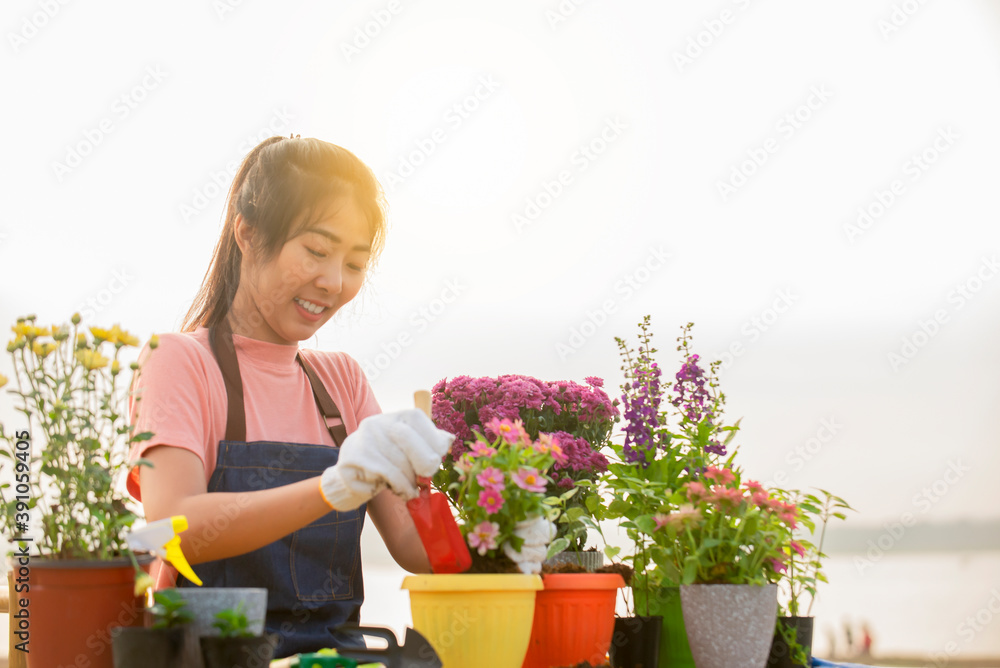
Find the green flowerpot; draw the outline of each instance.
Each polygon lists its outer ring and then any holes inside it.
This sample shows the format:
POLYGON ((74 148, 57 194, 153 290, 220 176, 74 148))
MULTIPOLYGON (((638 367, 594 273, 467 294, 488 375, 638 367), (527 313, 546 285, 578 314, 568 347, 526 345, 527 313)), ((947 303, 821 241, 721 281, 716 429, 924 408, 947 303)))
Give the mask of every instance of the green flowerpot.
MULTIPOLYGON (((663 587, 650 591, 648 614, 663 617, 663 626, 660 641, 660 648, 658 668, 696 668, 686 633, 680 595, 680 587, 663 587)), ((646 592, 640 589, 633 589, 636 614, 647 615, 646 592)))

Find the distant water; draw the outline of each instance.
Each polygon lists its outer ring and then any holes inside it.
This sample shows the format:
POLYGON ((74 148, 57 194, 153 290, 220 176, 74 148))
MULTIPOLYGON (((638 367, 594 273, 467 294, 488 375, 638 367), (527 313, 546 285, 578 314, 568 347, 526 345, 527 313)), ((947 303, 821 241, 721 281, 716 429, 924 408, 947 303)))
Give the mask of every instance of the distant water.
MULTIPOLYGON (((947 659, 1000 656, 1000 551, 989 552, 923 553, 886 554, 874 561, 863 555, 839 555, 828 558, 825 570, 831 584, 821 585, 820 594, 812 612, 816 619, 815 655, 830 656, 831 635, 840 653, 845 649, 844 622, 850 623, 856 643, 860 640, 861 623, 867 622, 872 630, 874 656, 933 656, 939 661, 927 665, 944 667, 947 659)), ((362 610, 362 623, 389 626, 400 635, 411 622, 408 594, 400 589, 404 571, 384 565, 368 567, 365 573, 366 601, 362 610)))

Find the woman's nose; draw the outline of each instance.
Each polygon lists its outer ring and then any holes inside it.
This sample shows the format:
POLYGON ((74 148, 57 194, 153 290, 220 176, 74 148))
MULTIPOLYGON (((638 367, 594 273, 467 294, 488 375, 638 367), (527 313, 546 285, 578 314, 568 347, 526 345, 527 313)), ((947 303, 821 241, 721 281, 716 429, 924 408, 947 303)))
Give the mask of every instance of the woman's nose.
POLYGON ((326 266, 321 268, 315 280, 318 287, 331 294, 340 294, 342 283, 342 273, 340 267, 332 262, 330 266, 326 266))

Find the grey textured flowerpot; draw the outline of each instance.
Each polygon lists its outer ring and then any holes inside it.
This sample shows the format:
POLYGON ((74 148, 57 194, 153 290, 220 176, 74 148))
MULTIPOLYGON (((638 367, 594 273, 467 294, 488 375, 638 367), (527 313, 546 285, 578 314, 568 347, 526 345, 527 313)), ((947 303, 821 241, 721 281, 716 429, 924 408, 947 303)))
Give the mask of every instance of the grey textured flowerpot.
POLYGON ((708 585, 685 585, 680 587, 684 621, 693 657, 698 668, 764 668, 767 662, 777 617, 777 584, 763 586, 712 584, 708 585))
POLYGON ((219 636, 219 630, 213 627, 216 613, 226 609, 234 609, 242 600, 243 610, 249 622, 249 631, 255 635, 262 635, 267 607, 267 590, 263 588, 220 588, 198 587, 182 587, 175 590, 185 600, 188 608, 194 615, 193 623, 199 636, 219 636))
POLYGON ((544 563, 549 566, 556 566, 567 563, 576 564, 586 568, 590 573, 604 565, 604 554, 599 551, 583 551, 579 552, 571 551, 564 551, 556 554, 551 558, 546 560, 544 563))

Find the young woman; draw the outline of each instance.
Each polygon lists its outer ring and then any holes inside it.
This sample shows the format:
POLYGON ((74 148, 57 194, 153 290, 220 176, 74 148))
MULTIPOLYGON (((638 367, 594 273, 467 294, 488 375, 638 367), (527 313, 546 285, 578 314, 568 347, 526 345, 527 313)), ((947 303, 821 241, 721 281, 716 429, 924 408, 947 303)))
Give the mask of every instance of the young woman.
MULTIPOLYGON (((152 438, 136 444, 131 455, 149 462, 130 471, 128 490, 142 503, 147 521, 185 514, 190 528, 181 536, 184 553, 205 586, 268 588, 266 630, 280 636, 276 657, 358 642, 356 637, 333 632, 341 622, 358 622, 363 590, 359 543, 365 516, 370 516, 397 564, 412 572, 429 572, 428 561, 404 503, 416 494, 415 478, 433 474, 454 438, 416 409, 383 414, 357 362, 346 354, 300 349, 298 343, 313 336, 337 311, 355 297, 384 243, 385 227, 381 190, 371 171, 348 150, 316 139, 269 137, 244 159, 230 190, 224 227, 208 272, 180 333, 161 334, 156 349, 143 349, 130 407, 134 433, 153 432, 152 438)), ((192 584, 164 565, 157 574, 157 588, 192 584)))

